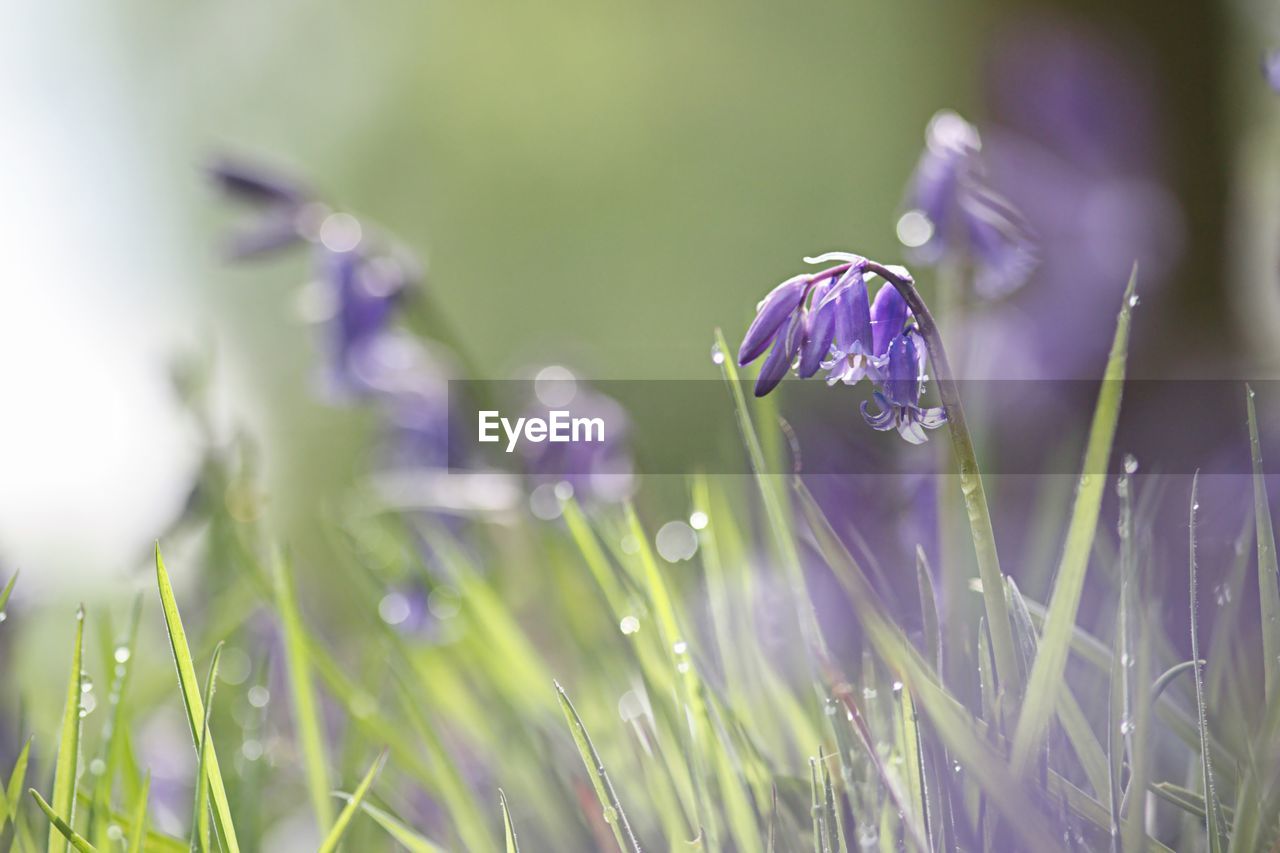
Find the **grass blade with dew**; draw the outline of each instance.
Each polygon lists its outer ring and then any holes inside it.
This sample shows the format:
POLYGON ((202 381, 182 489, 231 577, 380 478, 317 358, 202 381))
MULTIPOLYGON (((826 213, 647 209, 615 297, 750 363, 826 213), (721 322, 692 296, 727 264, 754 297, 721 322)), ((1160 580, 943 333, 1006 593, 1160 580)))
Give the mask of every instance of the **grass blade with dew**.
MULTIPOLYGON (((74 814, 82 719, 81 709, 83 680, 82 661, 85 612, 82 605, 76 612, 76 626, 71 667, 59 737, 52 792, 52 813, 56 815, 66 815, 68 821, 74 820, 74 814)), ((59 841, 58 834, 51 829, 47 847, 48 853, 65 853, 72 843, 68 835, 59 841)))
POLYGON ((612 783, 584 725, 563 688, 557 681, 554 686, 567 723, 578 751, 587 770, 603 812, 606 823, 610 826, 620 851, 640 851, 641 847, 632 830, 612 783))
POLYGON ((281 554, 275 559, 274 597, 284 636, 286 669, 298 741, 304 760, 307 787, 316 819, 322 832, 326 832, 334 819, 330 794, 329 763, 320 715, 316 702, 305 633, 293 583, 291 567, 281 554))
MULTIPOLYGON (((399 844, 411 853, 449 853, 445 848, 420 835, 401 820, 389 812, 365 801, 360 803, 360 809, 399 844)), ((338 798, 350 801, 351 796, 340 792, 338 798)))
MULTIPOLYGON (((203 740, 201 728, 205 713, 199 690, 196 671, 170 579, 157 543, 155 552, 157 581, 166 628, 177 671, 180 690, 195 748, 199 751, 203 740)), ((207 774, 214 811, 214 819, 218 834, 229 853, 239 853, 239 847, 215 745, 210 738, 207 748, 207 774)))
POLYGON ((216 689, 220 659, 225 643, 219 642, 214 651, 203 695, 204 714, 201 726, 200 746, 198 750, 197 771, 194 786, 194 802, 192 811, 191 846, 192 851, 200 850, 208 853, 212 850, 210 832, 208 800, 207 762, 212 704, 216 689))
POLYGON ((1277 578, 1280 568, 1278 564, 1275 537, 1261 454, 1259 430, 1256 415, 1253 388, 1246 386, 1247 415, 1251 450, 1258 564, 1259 601, 1261 612, 1261 632, 1265 696, 1269 702, 1280 687, 1280 591, 1277 578))
POLYGON ((1015 773, 1020 775, 1026 771, 1040 741, 1044 736, 1056 703, 1057 691, 1062 687, 1069 649, 1097 527, 1107 478, 1106 474, 1119 416, 1137 274, 1136 264, 1124 293, 1111 349, 1094 413, 1063 551, 1048 608, 1048 613, 1013 738, 1012 762, 1015 773))
POLYGON ((505 849, 505 853, 519 853, 519 846, 517 837, 505 794, 501 788, 498 789, 500 807, 503 819, 505 849))
POLYGON ((1137 647, 1132 663, 1131 685, 1131 697, 1127 711, 1128 715, 1122 724, 1128 749, 1130 771, 1122 805, 1122 849, 1127 853, 1140 853, 1147 848, 1147 793, 1153 762, 1152 748, 1152 684, 1149 671, 1154 646, 1152 634, 1160 616, 1154 608, 1148 607, 1138 612, 1137 647))
MULTIPOLYGON (((818 548, 855 609, 867 640, 886 664, 898 673, 932 723, 935 731, 953 756, 978 783, 1027 846, 1044 851, 1061 849, 1054 831, 1021 782, 1011 777, 1002 759, 987 742, 977 722, 960 703, 943 689, 923 658, 897 626, 887 618, 879 597, 859 565, 837 536, 808 490, 796 480, 794 487, 818 548)), ((924 832, 913 815, 908 823, 917 847, 927 849, 924 832)))
POLYGON ((141 790, 134 808, 129 837, 128 853, 142 853, 147 833, 147 810, 150 788, 151 775, 149 771, 144 778, 141 790))
POLYGON ((787 500, 784 491, 778 487, 778 477, 770 475, 762 445, 749 412, 739 376, 728 346, 721 330, 717 329, 715 334, 717 350, 723 355, 720 364, 731 393, 738 421, 764 507, 775 550, 785 570, 798 613, 801 634, 808 646, 807 652, 825 655, 826 651, 814 607, 807 591, 799 556, 786 509, 787 500))
POLYGON ((89 841, 78 834, 74 830, 35 789, 29 789, 29 792, 51 823, 51 833, 55 830, 62 836, 67 849, 73 848, 82 853, 96 853, 97 849, 89 841))
POLYGON ((1190 629, 1191 635, 1192 657, 1194 662, 1197 721, 1200 736, 1202 781, 1206 805, 1206 827, 1209 853, 1222 853, 1226 844, 1223 816, 1218 802, 1210 749, 1207 714, 1204 696, 1203 679, 1200 672, 1200 657, 1198 633, 1197 574, 1196 541, 1196 516, 1198 509, 1198 471, 1192 480, 1189 520, 1190 629))
POLYGON ((318 853, 334 853, 348 829, 355 815, 384 766, 387 758, 387 750, 383 749, 368 770, 340 813, 320 846, 318 853))

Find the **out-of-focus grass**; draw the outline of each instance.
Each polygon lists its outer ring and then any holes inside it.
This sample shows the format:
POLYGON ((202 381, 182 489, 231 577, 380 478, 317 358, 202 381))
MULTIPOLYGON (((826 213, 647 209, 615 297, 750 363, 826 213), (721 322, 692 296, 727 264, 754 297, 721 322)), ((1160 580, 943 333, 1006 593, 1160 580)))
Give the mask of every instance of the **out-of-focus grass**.
MULTIPOLYGON (((1068 543, 1054 589, 1101 562, 1098 583, 1115 583, 1114 628, 1097 637, 1076 622, 1077 591, 1053 592, 1049 606, 1005 583, 1019 674, 1033 691, 1019 696, 996 676, 986 624, 947 621, 936 609, 929 555, 921 548, 905 571, 919 582, 919 632, 906 629, 803 484, 775 476, 690 478, 685 500, 662 513, 699 516, 696 560, 670 564, 651 548, 653 507, 564 502, 559 521, 475 518, 459 524, 382 507, 359 495, 327 519, 345 605, 340 624, 318 616, 316 582, 302 566, 290 567, 251 517, 233 516, 226 501, 208 503, 201 544, 183 559, 183 602, 157 549, 156 591, 132 609, 121 641, 110 630, 111 607, 92 603, 77 623, 61 721, 26 721, 41 738, 21 753, 0 799, 0 850, 377 850, 699 849, 740 851, 1269 849, 1280 835, 1273 750, 1280 744, 1280 699, 1246 685, 1271 640, 1247 637, 1220 620, 1206 649, 1195 618, 1195 489, 1191 495, 1192 662, 1179 659, 1152 610, 1140 550, 1142 483, 1126 472, 1119 482, 1121 515, 1113 538, 1098 521, 1101 483, 1082 479, 1075 512, 1056 520, 1068 543), (851 655, 826 640, 811 597, 810 569, 819 562, 839 583, 861 631, 861 647, 851 655), (143 755, 156 716, 178 711, 187 718, 193 773, 149 775, 143 755), (390 617, 389 595, 425 597, 420 624, 390 617), (105 710, 91 714, 87 687, 96 668, 110 687, 105 710), (176 671, 141 653, 167 642, 176 671), (1243 708, 1231 698, 1252 695, 1262 704, 1243 708), (940 675, 943 659, 967 662, 940 675)), ((1245 546, 1229 574, 1229 596, 1240 602, 1258 566, 1263 616, 1276 613, 1273 532, 1256 439, 1254 506, 1238 541, 1257 536, 1256 565, 1245 546)), ((759 471, 780 438, 736 396, 746 450, 759 471)), ((1089 459, 1106 457, 1117 400, 1103 392, 1089 459)), ((243 472, 223 450, 206 469, 206 485, 223 495, 243 472)), ((737 375, 726 365, 727 393, 738 394, 737 375)), ((1124 318, 1113 358, 1123 361, 1124 318)))

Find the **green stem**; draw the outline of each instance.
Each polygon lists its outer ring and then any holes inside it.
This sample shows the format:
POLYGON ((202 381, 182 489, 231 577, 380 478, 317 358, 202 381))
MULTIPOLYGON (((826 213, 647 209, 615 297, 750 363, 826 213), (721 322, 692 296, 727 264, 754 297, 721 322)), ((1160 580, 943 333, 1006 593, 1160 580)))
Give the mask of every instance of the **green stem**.
POLYGON ((959 394, 936 323, 909 274, 896 272, 876 263, 868 262, 867 270, 881 276, 898 290, 910 308, 929 354, 940 399, 946 412, 949 431, 974 545, 998 682, 1011 695, 1016 697, 1021 691, 1020 676, 1016 661, 1011 621, 1006 601, 1004 579, 999 561, 989 507, 973 443, 959 394))

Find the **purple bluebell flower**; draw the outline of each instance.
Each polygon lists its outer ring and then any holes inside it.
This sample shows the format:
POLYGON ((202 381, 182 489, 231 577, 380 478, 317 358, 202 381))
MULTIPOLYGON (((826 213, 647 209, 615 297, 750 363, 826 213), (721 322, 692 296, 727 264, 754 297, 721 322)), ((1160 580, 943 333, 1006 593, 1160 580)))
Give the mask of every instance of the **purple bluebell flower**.
POLYGON ((1275 92, 1280 93, 1280 50, 1273 50, 1264 57, 1263 66, 1264 73, 1268 83, 1275 92))
POLYGON ((906 440, 918 444, 927 440, 924 430, 937 428, 946 420, 944 408, 923 408, 919 404, 925 381, 925 347, 915 341, 919 334, 907 302, 892 278, 910 282, 910 274, 902 267, 886 267, 851 253, 831 252, 804 260, 813 264, 839 262, 817 273, 792 278, 775 288, 761 303, 739 351, 739 363, 745 365, 768 351, 755 383, 756 397, 772 392, 793 366, 800 378, 809 378, 821 367, 828 370, 827 382, 853 384, 866 377, 878 384, 873 396, 882 411, 872 416, 864 402, 862 410, 869 424, 880 431, 896 427, 906 440), (873 301, 869 300, 867 278, 876 274, 884 280, 873 301))
MULTIPOLYGON (((525 443, 522 447, 529 479, 540 488, 551 487, 560 500, 565 485, 580 502, 615 502, 631 496, 636 485, 633 461, 630 450, 630 420, 622 406, 610 396, 584 386, 583 381, 574 379, 571 399, 562 402, 566 406, 571 405, 574 417, 597 419, 604 425, 602 439, 562 442, 525 443)), ((530 408, 528 415, 547 418, 554 407, 542 401, 530 408)))
POLYGON ((920 407, 919 402, 926 377, 923 347, 917 345, 915 340, 918 335, 914 328, 910 328, 895 337, 890 343, 885 377, 872 396, 881 410, 873 415, 866 400, 862 403, 861 410, 868 424, 877 430, 886 431, 895 428, 904 439, 913 444, 920 444, 927 441, 926 429, 936 429, 946 422, 945 410, 941 407, 920 407))
POLYGON ((317 251, 322 283, 331 292, 333 313, 329 323, 330 330, 328 378, 333 390, 339 393, 360 396, 371 390, 368 377, 362 374, 361 365, 367 358, 367 351, 376 346, 379 340, 390 332, 400 303, 410 283, 409 272, 401 263, 389 256, 368 257, 359 246, 345 251, 336 251, 322 247, 317 251))
POLYGON ((1000 297, 1022 286, 1036 264, 1036 257, 1026 226, 1017 211, 988 185, 980 154, 982 145, 977 129, 954 112, 944 109, 931 118, 926 134, 926 147, 911 178, 906 205, 907 209, 898 222, 899 237, 921 263, 936 264, 947 258, 963 258, 973 264, 975 289, 986 298, 1000 297))

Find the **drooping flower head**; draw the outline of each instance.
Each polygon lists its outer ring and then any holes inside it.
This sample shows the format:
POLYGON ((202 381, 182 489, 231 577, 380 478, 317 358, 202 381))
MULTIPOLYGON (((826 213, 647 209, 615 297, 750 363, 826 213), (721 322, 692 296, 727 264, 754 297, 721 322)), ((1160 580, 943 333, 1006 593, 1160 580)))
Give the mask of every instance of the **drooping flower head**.
POLYGON ((976 128, 952 111, 944 110, 932 117, 926 132, 926 147, 911 178, 904 213, 898 223, 898 236, 920 262, 932 265, 949 258, 963 258, 973 265, 975 290, 984 297, 993 298, 1012 292, 1023 284, 1036 264, 1035 252, 1026 226, 1017 211, 988 185, 981 158, 982 141, 976 128))
POLYGON ((816 264, 840 262, 817 273, 791 278, 776 287, 757 305, 757 314, 744 337, 737 359, 743 367, 767 352, 756 381, 755 394, 762 397, 772 391, 793 367, 800 378, 810 378, 821 368, 828 370, 827 383, 855 384, 865 377, 879 385, 875 395, 884 413, 867 419, 877 430, 897 427, 906 440, 916 443, 926 440, 923 430, 935 428, 946 420, 944 409, 921 409, 919 401, 924 382, 924 346, 919 345, 909 305, 891 278, 910 281, 910 274, 901 267, 887 267, 850 253, 832 252, 805 261, 816 264), (873 301, 869 299, 868 278, 878 276, 884 280, 873 301))

